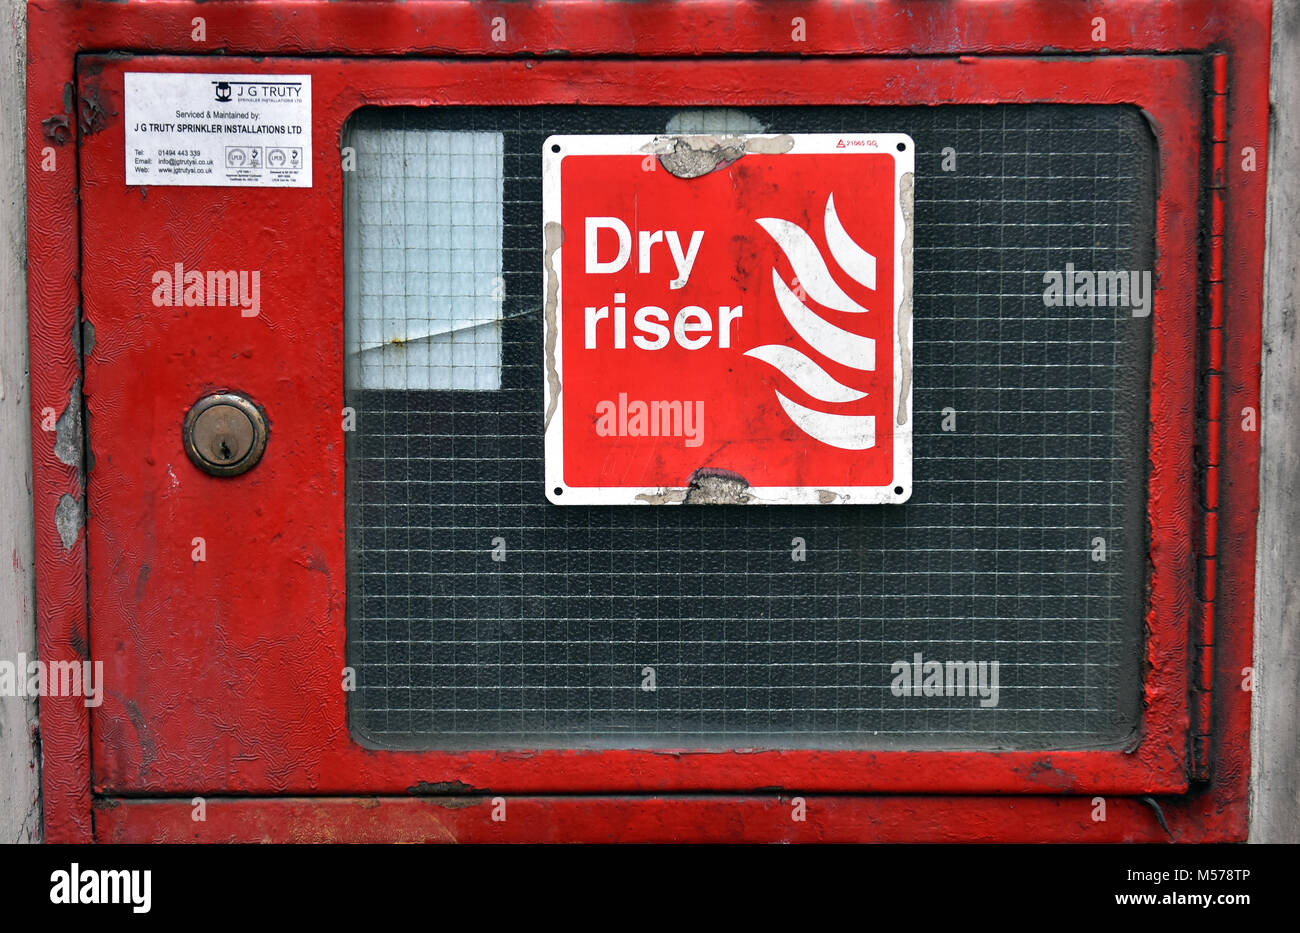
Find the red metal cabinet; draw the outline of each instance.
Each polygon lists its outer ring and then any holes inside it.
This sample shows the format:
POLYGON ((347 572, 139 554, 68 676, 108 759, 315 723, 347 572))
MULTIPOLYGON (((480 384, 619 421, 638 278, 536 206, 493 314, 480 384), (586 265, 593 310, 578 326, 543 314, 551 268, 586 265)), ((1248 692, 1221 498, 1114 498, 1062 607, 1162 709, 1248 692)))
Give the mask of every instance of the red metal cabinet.
POLYGON ((1250 650, 1258 434, 1240 430, 1238 412, 1257 405, 1268 30, 1266 5, 1113 3, 1046 12, 1024 3, 948 4, 923 11, 805 4, 482 5, 311 3, 32 5, 28 117, 33 395, 42 655, 104 660, 106 699, 95 709, 58 697, 41 701, 48 834, 53 839, 560 839, 1083 840, 1238 839, 1244 835, 1249 695, 1239 688, 1250 650), (1160 306, 1152 325, 1148 554, 1141 729, 1126 748, 1069 751, 601 750, 407 751, 366 747, 351 735, 340 680, 347 663, 343 400, 343 178, 338 149, 346 121, 362 105, 998 104, 1002 101, 1137 105, 1148 118, 1158 149, 1155 270, 1160 306), (260 188, 125 185, 123 74, 141 72, 311 75, 313 186, 260 188), (273 439, 257 468, 236 479, 203 476, 185 457, 179 426, 196 398, 222 389, 246 392, 265 408, 273 439), (210 307, 154 308, 152 272, 183 269, 261 269, 260 313, 210 307), (86 468, 56 449, 40 412, 79 404, 84 393, 86 468), (210 796, 206 821, 191 820, 191 798, 210 796), (1104 17, 1110 38, 1093 42, 1092 16, 1104 17), (1243 170, 1240 150, 1258 152, 1258 171, 1243 170), (1110 799, 1106 821, 1093 818, 1095 796, 1110 799), (806 820, 790 819, 793 796, 805 798, 806 820), (511 809, 508 821, 491 816, 496 797, 511 809), (47 146, 58 154, 53 172, 40 167, 47 146), (795 16, 806 23, 806 40, 791 39, 795 16))

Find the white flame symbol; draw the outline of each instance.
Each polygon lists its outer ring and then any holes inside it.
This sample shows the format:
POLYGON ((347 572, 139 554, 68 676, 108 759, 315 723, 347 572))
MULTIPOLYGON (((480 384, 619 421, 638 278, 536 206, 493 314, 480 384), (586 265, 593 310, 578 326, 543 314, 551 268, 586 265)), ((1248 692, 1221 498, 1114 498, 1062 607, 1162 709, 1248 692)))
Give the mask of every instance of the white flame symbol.
MULTIPOLYGON (((789 288, 774 267, 771 275, 777 301, 788 323, 811 348, 832 361, 863 372, 875 370, 875 340, 843 330, 818 316, 789 288)), ((868 310, 854 301, 835 283, 812 237, 798 225, 778 218, 761 218, 756 221, 777 243, 790 263, 803 290, 820 305, 847 313, 864 313, 868 310)), ((764 345, 749 350, 744 354, 770 364, 811 397, 830 403, 848 403, 864 398, 868 394, 840 383, 804 352, 786 345, 764 345)), ((810 409, 789 399, 778 391, 776 395, 786 414, 797 427, 818 441, 846 450, 862 450, 875 446, 875 416, 839 415, 810 409)), ((832 193, 825 207, 825 234, 830 253, 840 268, 862 286, 875 290, 877 261, 848 236, 835 211, 832 193)))

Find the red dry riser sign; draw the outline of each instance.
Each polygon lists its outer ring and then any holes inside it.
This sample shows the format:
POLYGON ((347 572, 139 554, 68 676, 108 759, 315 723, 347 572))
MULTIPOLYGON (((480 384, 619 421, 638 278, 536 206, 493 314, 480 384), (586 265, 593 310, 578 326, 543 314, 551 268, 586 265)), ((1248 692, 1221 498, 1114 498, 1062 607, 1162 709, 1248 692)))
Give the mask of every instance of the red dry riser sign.
POLYGON ((730 137, 554 136, 544 148, 546 331, 546 473, 548 498, 558 504, 663 504, 690 501, 692 484, 709 475, 723 478, 731 500, 750 504, 902 502, 911 493, 911 230, 913 143, 906 135, 803 134, 730 137), (681 166, 718 165, 691 178, 681 166))

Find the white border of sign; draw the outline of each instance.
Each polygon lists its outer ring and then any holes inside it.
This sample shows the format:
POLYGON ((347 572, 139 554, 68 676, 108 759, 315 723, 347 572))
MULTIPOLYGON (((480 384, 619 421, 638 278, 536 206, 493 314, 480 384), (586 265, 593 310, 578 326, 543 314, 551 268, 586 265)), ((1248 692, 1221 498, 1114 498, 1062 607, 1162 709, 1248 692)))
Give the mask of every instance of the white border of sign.
MULTIPOLYGON (((914 142, 907 134, 747 134, 721 137, 742 146, 749 140, 793 140, 789 154, 832 153, 846 150, 840 141, 853 143, 847 151, 891 153, 895 163, 894 328, 894 390, 889 411, 898 412, 900 395, 905 395, 905 421, 894 424, 894 477, 889 486, 815 487, 747 487, 745 504, 894 504, 906 501, 912 492, 912 350, 911 275, 912 203, 903 204, 903 177, 914 173, 914 142)), ((571 487, 563 482, 563 369, 561 333, 562 296, 561 265, 562 244, 549 248, 546 231, 561 228, 561 162, 566 155, 646 155, 667 151, 676 139, 717 142, 720 136, 662 135, 558 135, 547 138, 543 146, 543 272, 545 364, 543 415, 555 404, 544 430, 546 496, 556 505, 612 505, 679 504, 685 502, 690 487, 571 487)))

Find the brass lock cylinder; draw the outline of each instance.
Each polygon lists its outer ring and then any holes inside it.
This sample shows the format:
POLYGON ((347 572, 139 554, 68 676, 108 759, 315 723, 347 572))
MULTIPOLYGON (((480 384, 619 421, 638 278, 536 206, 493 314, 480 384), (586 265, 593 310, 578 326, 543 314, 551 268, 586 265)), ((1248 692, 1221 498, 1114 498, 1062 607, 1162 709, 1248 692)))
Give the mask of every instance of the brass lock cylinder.
POLYGON ((207 395, 192 406, 185 419, 183 427, 184 446, 189 457, 198 468, 211 475, 225 477, 240 475, 255 466, 262 456, 269 434, 266 418, 259 406, 247 397, 233 392, 207 395))

